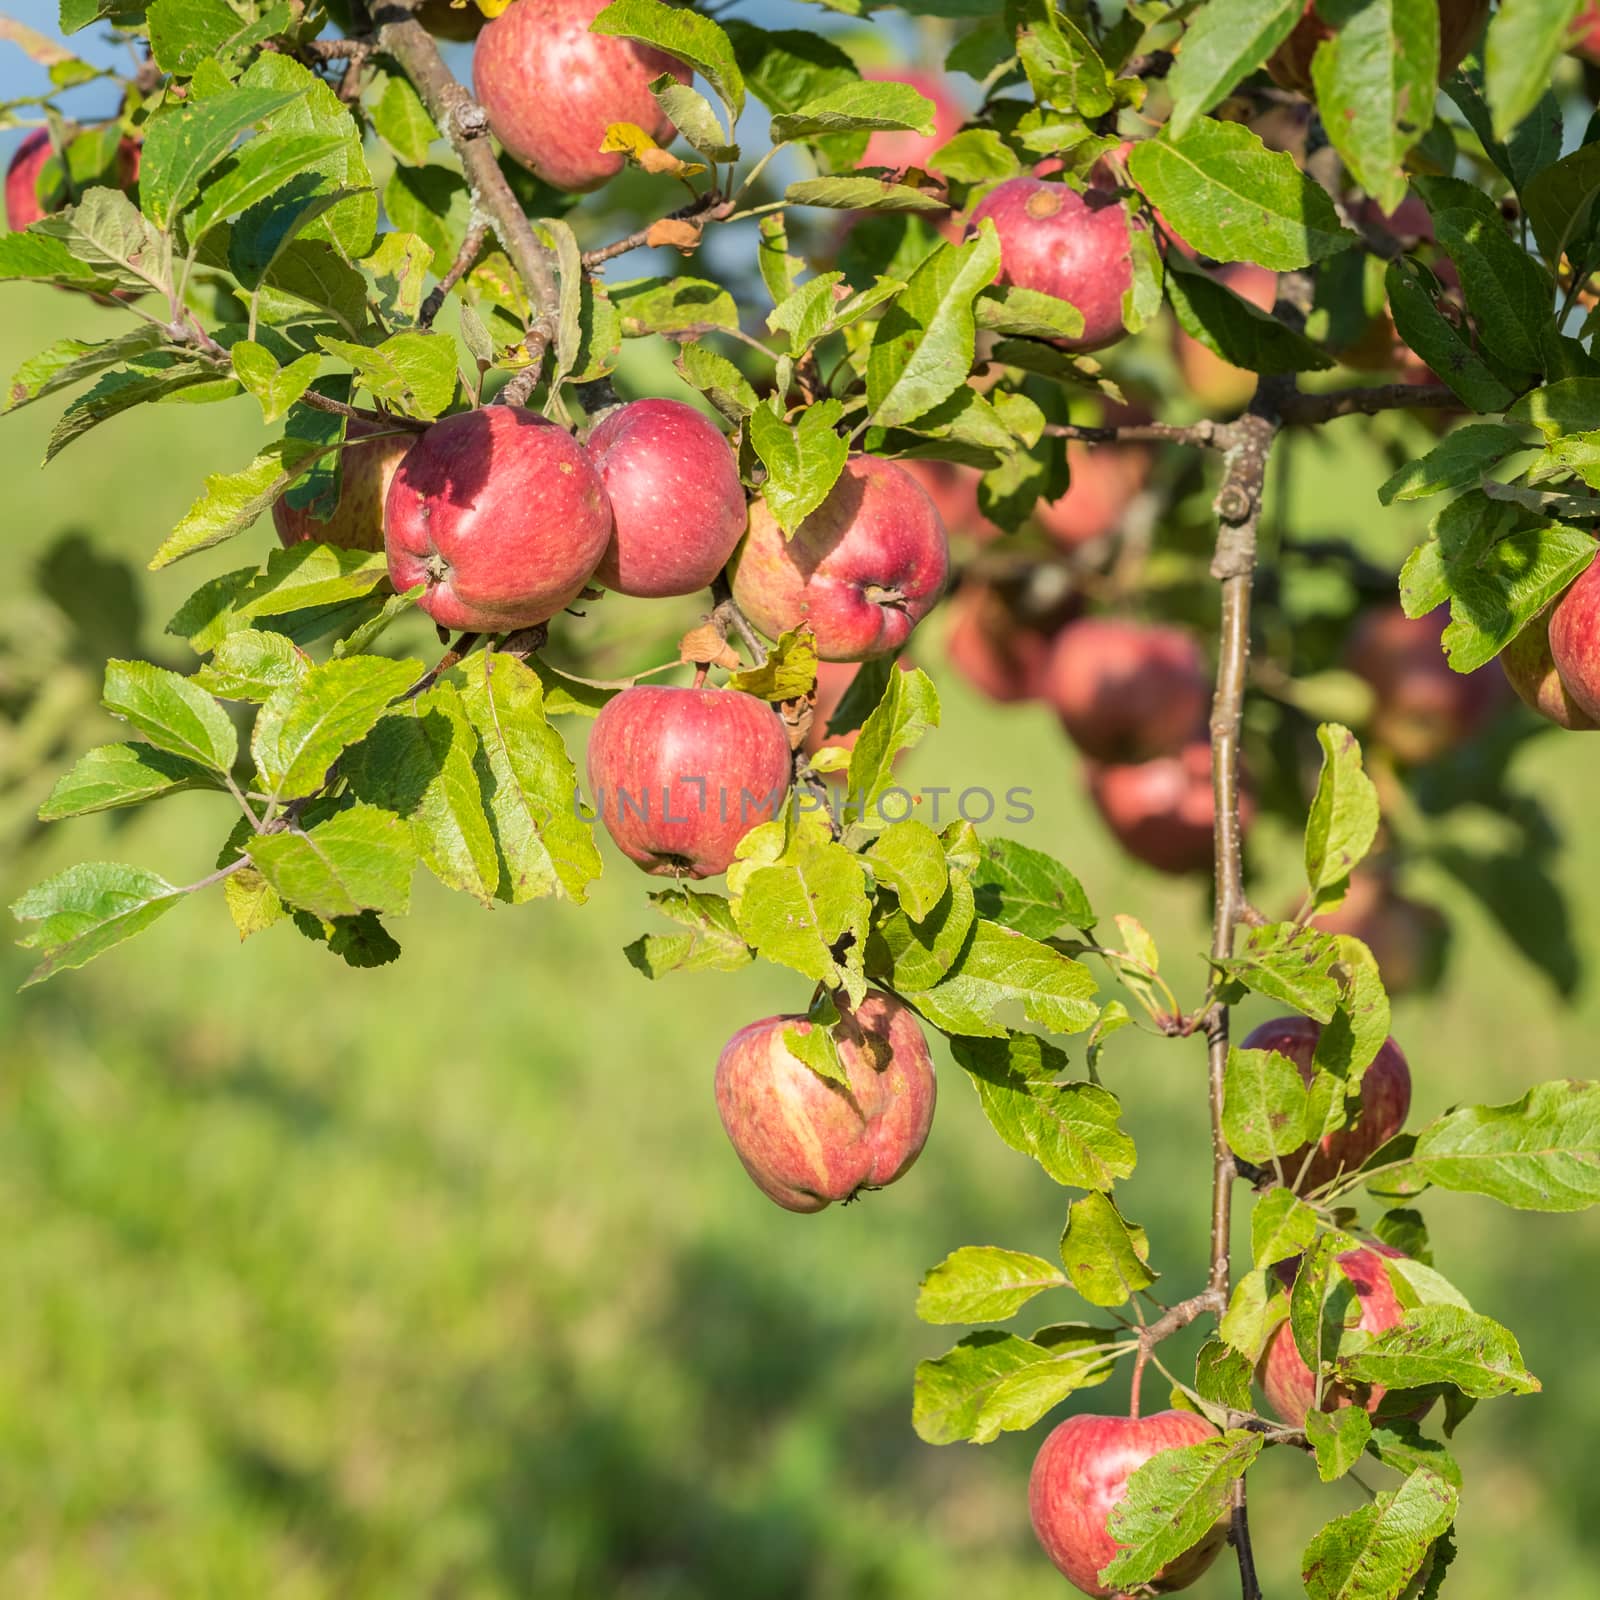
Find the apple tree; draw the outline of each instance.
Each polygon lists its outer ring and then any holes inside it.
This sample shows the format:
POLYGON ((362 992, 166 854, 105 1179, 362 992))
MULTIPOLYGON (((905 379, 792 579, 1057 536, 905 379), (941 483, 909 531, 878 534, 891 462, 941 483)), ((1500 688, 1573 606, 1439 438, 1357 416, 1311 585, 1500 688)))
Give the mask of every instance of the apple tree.
POLYGON ((27 132, 7 173, 0 274, 70 293, 83 333, 39 352, 12 376, 5 406, 61 405, 46 463, 134 406, 257 405, 270 437, 253 460, 206 463, 187 514, 152 547, 152 569, 232 541, 238 564, 201 584, 168 624, 193 666, 107 660, 102 703, 131 737, 78 754, 39 812, 51 823, 199 789, 215 795, 216 837, 169 879, 144 866, 88 861, 30 889, 13 906, 42 980, 103 955, 195 897, 251 940, 279 922, 357 968, 392 961, 418 867, 487 907, 587 895, 608 833, 665 920, 626 951, 644 978, 767 961, 795 974, 796 1011, 741 1028, 716 1064, 716 1107, 754 1184, 791 1212, 813 1212, 902 1178, 927 1140, 937 1097, 927 1032, 941 1033, 996 1135, 1069 1193, 1056 1253, 977 1242, 925 1273, 917 1314, 974 1330, 915 1373, 913 1426, 929 1443, 988 1442, 1127 1370, 1126 1414, 1073 1413, 1042 1440, 1030 1511, 1046 1554, 1086 1594, 1181 1589, 1231 1545, 1245 1596, 1257 1596, 1245 1485, 1264 1449, 1295 1450, 1324 1482, 1371 1462, 1389 1473, 1368 1504, 1324 1526, 1303 1556, 1312 1599, 1440 1591, 1462 1484, 1447 1441, 1479 1401, 1537 1390, 1510 1330, 1470 1305, 1433 1262, 1420 1198, 1433 1187, 1543 1212, 1600 1200, 1600 1084, 1559 1080, 1407 1130, 1413 1058, 1390 1034, 1389 991, 1436 975, 1438 915, 1397 887, 1405 851, 1427 853, 1479 892, 1529 951, 1562 928, 1558 845, 1534 798, 1514 789, 1506 755, 1542 719, 1572 733, 1600 726, 1600 366, 1592 347, 1600 296, 1600 9, 1571 0, 904 0, 936 59, 865 75, 835 37, 652 0, 61 0, 61 34, 110 28, 134 47, 119 74, 10 19, 0 30, 38 63, 40 92, 5 109, 27 132), (1207 883, 1215 912, 1206 959, 1175 964, 1136 915, 1094 908, 1070 866, 1005 832, 989 773, 944 810, 901 785, 895 763, 940 725, 928 635, 985 695, 1053 705, 1112 838, 1151 867, 1207 883), (1209 1260, 1172 1262, 1116 1197, 1138 1157, 1116 1086, 1117 1031, 1134 1024, 1170 1039, 1208 1112, 1213 1158, 1209 1260), (1430 532, 1400 566, 1360 539, 1300 541, 1265 507, 1287 451, 1336 418, 1358 418, 1393 474, 1353 524, 1426 501, 1430 532), (609 604, 706 598, 661 663, 618 680, 591 665, 609 604), (1245 836, 1268 812, 1303 836, 1303 892, 1277 916, 1251 901, 1245 836), (653 340, 700 402, 625 390, 624 345, 653 340), (1250 993, 1285 1013, 1235 1043, 1229 1014, 1250 993), (1509 921, 1507 874, 1538 887, 1540 929, 1509 921), (1498 854, 1451 831, 1468 809, 1503 821, 1498 854), (1206 1323, 1192 1371, 1163 1361, 1167 1336, 1206 1323), (612 264, 648 245, 675 267, 632 278, 612 264), (101 120, 65 116, 60 96, 103 91, 101 120), (1004 1327, 1043 1298, 1053 1318, 1025 1334, 1004 1327), (1248 1247, 1234 1259, 1234 1208, 1249 1206, 1248 1247), (585 784, 568 746, 587 723, 585 784), (1140 1410, 1157 1371, 1169 1408, 1140 1410))

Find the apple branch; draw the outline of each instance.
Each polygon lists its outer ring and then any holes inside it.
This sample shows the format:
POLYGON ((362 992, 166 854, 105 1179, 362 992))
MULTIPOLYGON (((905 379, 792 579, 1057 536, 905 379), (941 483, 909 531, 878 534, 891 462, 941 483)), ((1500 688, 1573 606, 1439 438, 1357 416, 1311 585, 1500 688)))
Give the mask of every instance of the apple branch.
POLYGON ((526 341, 536 368, 542 365, 545 351, 555 336, 559 315, 559 291, 553 254, 541 245, 496 160, 489 138, 489 122, 482 108, 451 73, 432 38, 413 15, 410 0, 384 0, 375 10, 379 47, 397 61, 412 82, 429 113, 458 156, 471 189, 475 213, 488 220, 527 289, 535 309, 535 319, 526 341))

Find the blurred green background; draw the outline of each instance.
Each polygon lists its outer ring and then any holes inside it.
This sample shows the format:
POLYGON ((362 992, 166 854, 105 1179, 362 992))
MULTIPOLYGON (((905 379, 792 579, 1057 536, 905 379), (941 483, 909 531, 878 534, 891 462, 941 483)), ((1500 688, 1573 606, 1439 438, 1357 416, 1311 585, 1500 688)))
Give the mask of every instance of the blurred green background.
MULTIPOLYGON (((900 1186, 812 1218, 781 1213, 749 1185, 717 1125, 710 1080, 719 1045, 748 1019, 805 1003, 802 981, 763 971, 646 983, 619 950, 652 922, 640 879, 614 854, 592 902, 482 911, 421 878, 397 966, 354 972, 283 923, 241 951, 219 897, 201 898, 94 966, 18 996, 26 954, 0 955, 0 1240, 0 1592, 10 1599, 219 1595, 931 1600, 1063 1593, 1027 1528, 1025 1477, 1041 1431, 978 1448, 923 1446, 909 1427, 912 1364, 953 1340, 911 1315, 918 1275, 960 1243, 991 1242, 1051 1253, 1065 1196, 990 1134, 967 1083, 951 1070, 926 1156, 900 1186)), ((263 555, 271 531, 156 576, 142 566, 206 473, 248 459, 259 415, 243 400, 206 408, 144 408, 38 471, 52 405, 7 418, 0 439, 10 561, 0 658, 5 696, 28 698, 32 722, 3 728, 10 892, 84 857, 129 859, 185 882, 207 870, 223 825, 216 796, 179 796, 140 814, 28 832, 19 822, 52 780, 30 751, 59 736, 73 753, 117 734, 93 702, 104 655, 139 648, 184 666, 162 623, 201 576, 263 555)), ((1585 1470, 1600 1412, 1600 1357, 1593 1345, 1600 1218, 1519 1216, 1462 1196, 1427 1199, 1439 1263, 1480 1307, 1513 1325, 1545 1393, 1481 1407, 1458 1439, 1468 1476, 1454 1594, 1591 1597, 1600 1542, 1600 1481, 1585 1470)), ((1594 1071, 1600 1004, 1587 976, 1567 1004, 1450 879, 1419 874, 1406 887, 1446 907, 1458 933, 1443 990, 1397 1006, 1395 1028, 1414 1065, 1417 1119, 1464 1099, 1510 1099, 1532 1080, 1594 1071)), ((1183 999, 1197 994, 1206 910, 1201 889, 1160 879, 1119 857, 1083 798, 1074 758, 1042 709, 995 710, 941 672, 947 722, 907 770, 914 782, 1031 786, 1039 816, 1021 835, 1074 865, 1101 911, 1132 910, 1157 934, 1183 999)), ((1113 1043, 1108 1070, 1142 1150, 1125 1209, 1150 1229, 1169 1299, 1191 1291, 1203 1267, 1208 1154, 1201 1049, 1126 1032, 1113 1043)), ((1545 798, 1560 828, 1579 957, 1600 954, 1600 839, 1592 825, 1600 742, 1551 734, 1518 746, 1512 780, 1545 798)), ((1417 520, 1380 512, 1369 491, 1380 471, 1358 422, 1300 449, 1287 521, 1297 532, 1345 532, 1398 565, 1417 520)), ((1251 1480, 1266 1592, 1292 1594, 1304 1541, 1357 1491, 1318 1486, 1306 1458, 1276 1451, 1251 1480)), ((6 370, 53 338, 117 318, 46 290, 10 289, 0 344, 6 370)), ((1269 908, 1288 898, 1297 841, 1269 825, 1254 840, 1269 908)), ((1105 1410, 1124 1405, 1126 1374, 1076 1403, 1105 1410)), ((1220 1562, 1196 1595, 1237 1593, 1232 1563, 1220 1562)))

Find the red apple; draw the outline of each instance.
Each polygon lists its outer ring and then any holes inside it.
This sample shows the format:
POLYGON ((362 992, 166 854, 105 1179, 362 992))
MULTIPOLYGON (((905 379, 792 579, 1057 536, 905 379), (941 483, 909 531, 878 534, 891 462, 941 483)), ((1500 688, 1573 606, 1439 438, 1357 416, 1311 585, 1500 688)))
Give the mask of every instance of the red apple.
POLYGON ((866 71, 863 75, 866 80, 882 82, 890 81, 907 84, 934 103, 933 134, 925 135, 910 131, 883 130, 871 133, 859 165, 900 170, 915 167, 937 175, 937 170, 927 165, 933 153, 957 133, 965 120, 965 112, 942 77, 922 71, 895 69, 866 71))
POLYGON ((1118 530, 1130 502, 1144 486, 1151 464, 1150 452, 1138 445, 1095 445, 1069 443, 1066 450, 1071 482, 1066 493, 1054 502, 1040 501, 1033 514, 1043 530, 1057 545, 1069 550, 1097 543, 1118 530))
MULTIPOLYGON (((1267 62, 1267 71, 1280 86, 1310 95, 1313 91, 1312 60, 1319 45, 1333 34, 1329 25, 1315 12, 1313 0, 1306 0, 1303 18, 1267 62)), ((1440 81, 1454 71, 1478 39, 1488 15, 1490 0, 1439 0, 1440 59, 1438 76, 1440 81)))
POLYGON ((1399 892, 1386 872, 1360 870, 1352 875, 1345 899, 1336 910, 1316 916, 1317 926, 1328 934, 1350 934, 1368 946, 1380 970, 1389 994, 1397 996, 1429 983, 1438 975, 1448 929, 1444 918, 1435 907, 1412 900, 1399 892))
POLYGON ((1593 62, 1600 62, 1600 0, 1590 0, 1578 14, 1571 26, 1569 50, 1593 62))
POLYGON ((1097 615, 1071 623, 1055 638, 1043 693, 1078 748, 1091 759, 1109 762, 1137 762, 1179 751, 1204 723, 1211 693, 1204 657, 1193 637, 1182 629, 1097 615))
POLYGON ((481 30, 474 55, 473 85, 494 133, 510 155, 559 190, 586 191, 599 187, 623 169, 624 155, 600 151, 608 125, 625 122, 636 125, 660 144, 668 144, 676 131, 651 94, 648 83, 665 73, 686 84, 691 70, 673 57, 636 41, 588 31, 607 0, 518 0, 481 30))
POLYGON ((978 487, 982 474, 974 467, 940 460, 908 458, 898 464, 919 483, 929 496, 951 537, 963 535, 984 544, 1002 536, 1002 530, 981 513, 978 502, 978 487))
POLYGON ((723 569, 745 529, 746 504, 735 458, 722 432, 697 409, 675 400, 647 399, 624 404, 603 415, 586 441, 609 497, 613 516, 613 534, 594 576, 597 582, 619 593, 648 598, 685 595, 707 587, 723 569))
POLYGON ((1481 670, 1465 675, 1452 671, 1442 652, 1441 638, 1449 616, 1445 607, 1418 619, 1408 618, 1398 606, 1384 606, 1365 613, 1354 626, 1345 653, 1345 665, 1371 685, 1377 700, 1370 724, 1371 734, 1404 762, 1425 764, 1476 735, 1505 701, 1500 675, 1481 670))
POLYGON ((1558 601, 1529 621, 1498 657, 1507 680, 1520 699, 1533 710, 1558 726, 1571 730, 1591 730, 1600 727, 1600 723, 1580 706, 1568 690, 1555 664, 1550 637, 1551 625, 1558 601))
MULTIPOLYGON (((48 130, 40 128, 28 134, 18 146, 7 169, 4 194, 7 225, 13 231, 22 231, 33 223, 65 206, 69 197, 63 184, 54 193, 42 200, 38 192, 39 177, 53 153, 48 130)), ((125 136, 120 140, 117 151, 117 184, 124 189, 130 189, 138 179, 141 153, 140 145, 125 136)))
MULTIPOLYGON (((1401 1131, 1410 1107, 1411 1081, 1406 1059, 1393 1038, 1387 1038, 1361 1079, 1359 1108, 1344 1127, 1324 1136, 1313 1155, 1308 1144, 1281 1158, 1282 1169, 1289 1182, 1302 1192, 1311 1192, 1343 1173, 1358 1170, 1376 1150, 1401 1131)), ((1303 1016, 1285 1016, 1260 1024, 1243 1040, 1243 1049, 1276 1051, 1294 1063, 1308 1086, 1314 1077, 1313 1057, 1323 1025, 1303 1016)))
POLYGON ((950 566, 945 528, 929 496, 902 466, 879 457, 852 455, 832 492, 787 540, 763 499, 751 506, 749 529, 733 561, 732 594, 753 624, 771 639, 802 624, 811 625, 822 660, 859 661, 897 650, 942 594, 950 566))
POLYGON ((588 747, 587 769, 595 807, 613 840, 627 857, 652 875, 702 879, 726 870, 740 841, 753 827, 780 815, 791 778, 791 753, 782 721, 767 702, 733 690, 637 685, 609 700, 596 719, 588 747))
POLYGON ((849 1092, 796 1059, 783 1040, 786 1029, 809 1034, 813 1025, 801 1016, 774 1016, 751 1024, 735 1034, 720 1054, 716 1070, 716 1101, 725 1130, 749 1175, 767 1196, 789 1211, 814 1212, 897 1181, 914 1163, 926 1141, 935 1108, 936 1084, 932 1060, 915 1014, 897 998, 872 990, 853 1012, 845 1005, 835 1034, 849 1092))
MULTIPOLYGON (((1192 1412, 1169 1410, 1142 1417, 1077 1414, 1066 1419, 1049 1434, 1034 1461, 1029 1484, 1030 1515, 1036 1535, 1053 1564, 1084 1594, 1106 1600, 1120 1592, 1100 1581, 1099 1573, 1114 1560, 1121 1548, 1108 1532, 1109 1515, 1125 1496, 1127 1481, 1134 1471, 1165 1450, 1198 1444, 1216 1436, 1216 1430, 1202 1417, 1192 1412)), ((1150 1592, 1164 1594, 1187 1588, 1207 1570, 1226 1540, 1230 1518, 1224 1513, 1200 1542, 1165 1566, 1150 1583, 1150 1592)))
MULTIPOLYGON (((1354 1292, 1358 1312, 1354 1325, 1370 1333, 1381 1332, 1399 1323, 1405 1315, 1383 1260, 1387 1258, 1404 1259, 1404 1253, 1378 1241, 1346 1252, 1336 1258, 1338 1267, 1354 1292)), ((1316 1400, 1315 1377, 1300 1354, 1287 1321, 1272 1334, 1256 1374, 1273 1412, 1290 1427, 1302 1427, 1316 1400)), ((1362 1386, 1364 1399, 1356 1388, 1325 1381, 1320 1409, 1331 1412, 1359 1401, 1369 1413, 1375 1412, 1387 1391, 1382 1385, 1362 1386)))
POLYGON ((1600 561, 1594 561, 1567 590, 1550 615, 1548 634, 1549 650, 1561 683, 1577 709, 1593 722, 1600 721, 1600 561))
POLYGON ((395 472, 385 507, 386 543, 391 582, 400 591, 427 582, 419 607, 443 627, 497 633, 547 620, 572 602, 586 585, 610 538, 612 514, 600 476, 587 452, 566 431, 529 410, 497 403, 446 418, 421 435, 395 472))
MULTIPOLYGON (((1240 411, 1255 393, 1257 374, 1235 366, 1180 329, 1176 336, 1176 356, 1186 384, 1208 416, 1240 411)), ((1221 283, 1261 311, 1270 312, 1276 302, 1277 274, 1249 263, 1229 263, 1212 273, 1221 283)))
POLYGON ((994 187, 970 214, 969 237, 984 218, 994 221, 1001 248, 1001 269, 996 283, 1028 288, 1069 301, 1082 313, 1085 328, 1076 338, 1057 341, 1065 350, 1082 351, 1096 350, 1123 338, 1122 298, 1133 282, 1128 216, 1116 194, 1096 188, 1080 194, 1062 184, 1019 175, 994 187))
POLYGON ((387 435, 368 443, 349 445, 340 452, 341 473, 338 502, 328 520, 318 520, 309 508, 291 508, 282 497, 274 503, 271 514, 280 541, 286 546, 313 540, 353 550, 377 551, 384 548, 385 501, 396 471, 417 437, 414 433, 393 431, 380 422, 352 418, 347 422, 346 439, 355 440, 374 434, 387 435))
POLYGON ((1043 698, 1047 692, 1052 640, 1050 631, 1036 627, 1022 617, 1012 597, 1000 586, 979 582, 964 583, 948 606, 949 618, 946 647, 950 661, 982 694, 997 702, 1008 703, 1043 698))
MULTIPOLYGON (((1176 875, 1210 869, 1213 861, 1213 804, 1210 745, 1196 740, 1178 754, 1131 765, 1089 765, 1086 770, 1091 796, 1108 828, 1129 854, 1162 872, 1176 875)), ((1253 817, 1253 801, 1247 792, 1241 796, 1241 817, 1247 828, 1253 817)))

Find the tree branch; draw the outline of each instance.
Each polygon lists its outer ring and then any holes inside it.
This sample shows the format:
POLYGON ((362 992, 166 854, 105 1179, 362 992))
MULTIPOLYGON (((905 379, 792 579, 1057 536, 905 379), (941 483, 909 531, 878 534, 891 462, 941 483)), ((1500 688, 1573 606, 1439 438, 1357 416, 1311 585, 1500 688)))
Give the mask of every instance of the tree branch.
POLYGON ((1225 450, 1237 424, 1219 424, 1209 419, 1190 425, 1158 423, 1097 426, 1070 424, 1046 424, 1042 430, 1045 436, 1092 443, 1167 443, 1191 447, 1225 450))
POLYGON ((488 231, 487 224, 478 223, 468 228, 455 259, 436 285, 424 300, 419 313, 419 326, 431 327, 449 294, 471 268, 482 247, 488 231))
POLYGON ((542 365, 545 350, 555 337, 559 314, 560 296, 553 254, 540 244, 492 152, 487 115, 447 68, 431 35, 416 21, 406 0, 385 0, 375 9, 379 47, 397 61, 413 83, 432 118, 457 153, 471 189, 474 212, 491 225, 529 293, 536 315, 527 343, 537 366, 542 365))
POLYGON ((764 664, 768 653, 765 646, 733 597, 729 580, 725 571, 714 580, 711 589, 714 606, 711 621, 722 630, 725 639, 729 627, 736 631, 750 653, 754 667, 764 664))
MULTIPOLYGON (((695 201, 670 213, 660 221, 720 220, 732 211, 733 203, 725 199, 714 190, 709 190, 695 201)), ((583 253, 581 258, 584 269, 588 271, 616 257, 649 243, 649 235, 658 224, 652 223, 613 243, 583 253)))
POLYGON ((1348 415, 1373 415, 1386 410, 1414 408, 1450 408, 1462 406, 1460 398, 1447 386, 1395 383, 1316 394, 1291 393, 1283 399, 1280 418, 1285 424, 1312 425, 1348 415))

